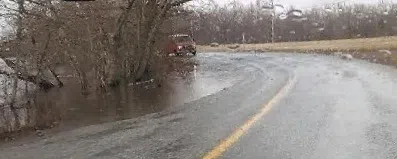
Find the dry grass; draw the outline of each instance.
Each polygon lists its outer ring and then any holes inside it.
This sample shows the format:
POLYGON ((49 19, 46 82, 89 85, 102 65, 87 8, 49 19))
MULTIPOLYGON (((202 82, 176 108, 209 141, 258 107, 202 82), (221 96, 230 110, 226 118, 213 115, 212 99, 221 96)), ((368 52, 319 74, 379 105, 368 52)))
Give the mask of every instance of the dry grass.
POLYGON ((231 45, 221 45, 218 47, 202 46, 198 46, 199 52, 249 52, 253 51, 258 52, 287 52, 310 53, 320 53, 327 54, 336 52, 351 53, 355 58, 364 59, 373 62, 386 64, 393 65, 397 65, 397 36, 392 36, 388 37, 369 38, 355 39, 331 40, 318 41, 296 42, 286 42, 271 44, 272 43, 260 44, 246 44, 240 45, 240 47, 236 49, 227 48, 231 45), (386 54, 379 50, 390 50, 392 54, 386 54))
POLYGON ((297 42, 285 42, 272 44, 268 43, 264 44, 247 44, 241 45, 241 47, 234 50, 228 48, 229 45, 221 45, 218 47, 202 46, 198 46, 199 51, 204 52, 213 52, 236 51, 261 51, 292 52, 334 52, 338 51, 345 52, 362 52, 376 51, 384 49, 389 50, 397 50, 397 36, 390 37, 366 38, 358 39, 354 39, 332 40, 319 41, 297 42))

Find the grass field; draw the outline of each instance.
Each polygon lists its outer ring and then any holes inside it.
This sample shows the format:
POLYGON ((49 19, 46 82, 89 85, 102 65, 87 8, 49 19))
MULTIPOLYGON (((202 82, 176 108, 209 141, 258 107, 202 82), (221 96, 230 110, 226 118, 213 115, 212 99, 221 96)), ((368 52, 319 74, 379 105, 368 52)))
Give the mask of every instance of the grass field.
POLYGON ((353 39, 331 40, 317 41, 295 42, 284 42, 272 44, 271 43, 261 44, 239 44, 240 47, 233 49, 228 48, 235 45, 221 45, 218 47, 202 46, 198 46, 198 51, 201 52, 269 52, 289 52, 308 53, 312 53, 329 54, 337 52, 348 53, 352 55, 356 58, 367 60, 373 62, 392 65, 397 65, 397 36, 392 36, 388 37, 369 38, 353 39))

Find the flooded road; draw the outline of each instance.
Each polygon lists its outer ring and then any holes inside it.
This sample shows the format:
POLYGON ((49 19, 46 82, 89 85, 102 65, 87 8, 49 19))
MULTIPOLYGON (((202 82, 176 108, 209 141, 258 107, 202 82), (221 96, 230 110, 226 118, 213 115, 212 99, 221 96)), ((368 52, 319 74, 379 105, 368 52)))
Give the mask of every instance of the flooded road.
POLYGON ((46 97, 48 93, 44 94, 45 98, 55 105, 60 110, 68 110, 62 113, 62 119, 59 126, 69 130, 77 127, 128 119, 162 111, 166 109, 172 109, 172 107, 182 107, 184 103, 190 102, 215 93, 236 83, 241 77, 238 76, 231 80, 233 73, 230 68, 227 67, 225 63, 219 63, 219 67, 214 70, 210 67, 205 66, 206 62, 199 58, 180 58, 175 61, 182 60, 196 61, 188 65, 182 65, 178 68, 171 71, 166 79, 161 83, 155 83, 151 80, 133 84, 131 84, 126 88, 116 88, 111 90, 105 94, 90 94, 88 97, 81 95, 78 83, 72 79, 65 79, 66 83, 64 88, 52 90, 50 97, 46 97))
POLYGON ((163 86, 150 89, 150 84, 130 87, 126 90, 115 90, 103 101, 89 104, 90 100, 97 101, 95 96, 89 96, 88 100, 73 99, 80 107, 68 106, 66 100, 72 100, 68 96, 50 97, 60 101, 59 106, 71 109, 62 115, 59 128, 65 127, 70 129, 30 142, 23 141, 13 144, 0 144, 0 158, 174 158, 346 158, 395 158, 397 150, 397 109, 396 105, 397 101, 397 68, 357 60, 343 60, 337 57, 316 55, 271 53, 264 54, 234 53, 205 53, 193 58, 197 62, 187 71, 170 72, 171 76, 163 86), (139 95, 133 94, 140 91, 139 95))
MULTIPOLYGON (((92 93, 87 96, 82 94, 80 89, 80 85, 76 78, 69 74, 64 74, 61 76, 65 86, 61 88, 54 88, 47 92, 41 92, 34 97, 34 105, 28 109, 34 114, 29 114, 29 120, 35 120, 35 129, 43 129, 52 134, 75 129, 80 127, 110 122, 129 119, 138 117, 153 113, 161 112, 166 109, 172 109, 176 107, 183 107, 183 104, 190 102, 215 93, 231 86, 243 78, 234 74, 232 67, 237 67, 231 65, 226 61, 214 61, 217 63, 215 68, 211 66, 212 61, 203 57, 174 57, 174 63, 172 69, 161 83, 155 83, 154 79, 135 83, 130 83, 127 87, 110 89, 106 94, 99 92, 92 93)), ((16 138, 35 137, 27 131, 25 135, 13 137, 16 138)))

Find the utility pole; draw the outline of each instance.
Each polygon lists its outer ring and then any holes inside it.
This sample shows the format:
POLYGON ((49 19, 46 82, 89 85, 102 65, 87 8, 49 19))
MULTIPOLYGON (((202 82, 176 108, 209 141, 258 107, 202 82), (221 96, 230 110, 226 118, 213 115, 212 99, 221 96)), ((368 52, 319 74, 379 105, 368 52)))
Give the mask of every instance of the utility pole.
POLYGON ((193 23, 193 19, 190 19, 190 35, 191 33, 190 37, 191 35, 194 39, 194 34, 193 36, 194 32, 193 30, 194 28, 193 23))
POLYGON ((274 0, 270 0, 266 2, 268 2, 271 4, 266 4, 266 5, 260 2, 262 2, 265 0, 257 0, 257 5, 262 9, 271 10, 271 42, 274 43, 275 43, 275 28, 276 16, 276 12, 275 8, 276 4, 275 5, 274 0))
POLYGON ((270 6, 272 10, 272 14, 271 27, 271 39, 272 43, 275 43, 275 22, 276 14, 275 9, 274 0, 270 0, 271 2, 271 6, 270 6))

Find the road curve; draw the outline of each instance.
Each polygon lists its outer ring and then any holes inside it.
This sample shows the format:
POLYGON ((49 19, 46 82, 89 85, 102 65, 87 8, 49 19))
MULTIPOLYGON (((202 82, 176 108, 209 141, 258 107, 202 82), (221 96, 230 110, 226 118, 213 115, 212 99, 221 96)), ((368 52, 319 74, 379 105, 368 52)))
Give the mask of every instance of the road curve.
POLYGON ((230 87, 178 107, 173 107, 162 112, 148 115, 138 118, 116 122, 90 126, 58 134, 36 142, 10 146, 0 145, 0 158, 8 159, 13 158, 149 158, 215 158, 311 158, 315 159, 356 158, 397 158, 397 68, 390 67, 358 60, 346 61, 336 57, 304 54, 291 54, 205 53, 195 57, 199 64, 198 69, 215 72, 229 72, 228 79, 235 81, 230 87), (217 150, 223 142, 228 142, 225 146, 217 150), (210 154, 216 151, 216 155, 210 154))

